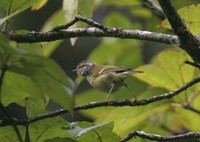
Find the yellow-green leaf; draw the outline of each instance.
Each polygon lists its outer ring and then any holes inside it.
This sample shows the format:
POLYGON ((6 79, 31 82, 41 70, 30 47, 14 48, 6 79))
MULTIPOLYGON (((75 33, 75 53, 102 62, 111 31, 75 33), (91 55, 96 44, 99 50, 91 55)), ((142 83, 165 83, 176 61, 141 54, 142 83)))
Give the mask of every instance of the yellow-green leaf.
MULTIPOLYGON (((200 17, 199 19, 200 11, 200 4, 192 4, 194 5, 187 6, 182 8, 178 10, 178 12, 186 24, 186 25, 190 30, 193 34, 200 34, 200 17)), ((159 27, 171 29, 171 27, 168 21, 166 19, 160 23, 159 27)))
POLYGON ((151 64, 147 65, 140 66, 137 70, 143 70, 144 72, 143 74, 135 75, 135 77, 140 79, 149 84, 153 86, 157 86, 162 87, 169 90, 173 90, 183 85, 193 79, 195 72, 195 68, 191 66, 184 63, 184 61, 192 59, 189 56, 185 51, 176 49, 171 49, 173 50, 166 50, 161 52, 155 56, 151 62, 151 64))

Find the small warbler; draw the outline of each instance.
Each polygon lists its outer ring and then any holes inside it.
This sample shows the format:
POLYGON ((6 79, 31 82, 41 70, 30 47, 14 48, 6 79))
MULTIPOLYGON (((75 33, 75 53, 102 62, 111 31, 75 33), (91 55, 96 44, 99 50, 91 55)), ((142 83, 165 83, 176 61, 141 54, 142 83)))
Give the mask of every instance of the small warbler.
POLYGON ((126 67, 121 67, 113 65, 106 65, 96 64, 95 62, 89 61, 86 60, 79 63, 74 71, 76 71, 78 75, 84 76, 92 87, 96 88, 101 91, 103 92, 107 92, 108 94, 106 98, 107 99, 109 99, 109 95, 114 92, 118 90, 120 87, 125 86, 132 94, 132 92, 125 82, 125 80, 128 74, 143 73, 143 71, 136 71, 130 68, 126 67))

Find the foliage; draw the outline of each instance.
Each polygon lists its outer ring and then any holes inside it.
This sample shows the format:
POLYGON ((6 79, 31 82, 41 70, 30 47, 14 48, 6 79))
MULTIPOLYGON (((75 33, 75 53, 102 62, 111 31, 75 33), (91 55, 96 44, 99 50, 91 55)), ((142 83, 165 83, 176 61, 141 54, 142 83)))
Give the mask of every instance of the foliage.
MULTIPOLYGON (((147 106, 137 107, 103 107, 80 111, 80 113, 93 121, 93 123, 85 121, 71 122, 71 123, 59 116, 45 119, 31 123, 27 126, 18 126, 19 131, 23 139, 27 138, 31 141, 44 142, 66 142, 117 141, 126 136, 132 131, 137 130, 145 130, 153 133, 166 134, 173 132, 179 133, 181 130, 200 131, 199 121, 199 114, 195 113, 184 108, 186 103, 199 110, 200 108, 199 101, 200 85, 195 85, 172 99, 153 103, 147 106)), ((75 83, 68 77, 64 71, 53 59, 49 58, 59 46, 62 41, 58 41, 38 43, 17 43, 7 38, 4 34, 0 34, 0 81, 0 103, 5 107, 16 104, 26 109, 26 115, 28 119, 34 118, 49 112, 47 106, 51 100, 63 108, 69 111, 73 117, 74 97, 76 106, 104 100, 107 94, 99 92, 94 89, 89 89, 80 91, 74 96, 76 89, 81 88, 83 83, 80 81, 75 83)), ((106 37, 100 40, 97 47, 91 50, 86 58, 101 64, 112 64, 131 67, 145 72, 142 74, 136 75, 132 75, 127 78, 127 83, 133 91, 138 99, 148 98, 174 90, 182 86, 199 75, 199 71, 193 67, 186 64, 183 62, 191 59, 187 53, 177 48, 172 48, 162 51, 155 55, 148 64, 144 64, 142 47, 145 43, 138 40, 115 39, 106 37)), ((102 21, 103 25, 110 27, 115 27, 127 29, 143 29, 142 20, 149 24, 144 29, 159 31, 164 29, 154 29, 158 23, 160 28, 171 28, 167 20, 161 21, 147 9, 141 6, 141 0, 129 0, 122 2, 114 0, 101 0, 97 1, 89 0, 79 0, 75 1, 69 0, 63 0, 63 8, 56 11, 46 20, 40 32, 48 31, 56 26, 70 22, 78 14, 91 18, 95 12, 104 8, 109 7, 113 8, 111 12, 105 16, 102 21), (134 21, 130 20, 130 16, 133 17, 134 21)), ((3 31, 7 27, 8 21, 32 6, 32 10, 38 10, 46 5, 46 0, 41 1, 37 0, 0 0, 0 6, 5 13, 0 19, 0 25, 3 31)), ((190 30, 194 33, 199 33, 199 18, 197 17, 199 12, 199 4, 182 7, 178 12, 185 20, 190 30)), ((0 127, 0 141, 11 142, 19 141, 11 125, 0 127)), ((124 87, 116 93, 112 95, 110 99, 128 99, 133 100, 134 96, 124 87)), ((84 27, 89 26, 80 22, 69 28, 84 27)), ((27 29, 23 29, 14 32, 17 33, 27 33, 27 29)), ((71 41, 73 45, 77 43, 77 39, 71 41)), ((1 113, 2 125, 4 119, 1 113)), ((151 46, 152 50, 157 47, 151 46)), ((135 141, 140 141, 140 138, 135 141)))

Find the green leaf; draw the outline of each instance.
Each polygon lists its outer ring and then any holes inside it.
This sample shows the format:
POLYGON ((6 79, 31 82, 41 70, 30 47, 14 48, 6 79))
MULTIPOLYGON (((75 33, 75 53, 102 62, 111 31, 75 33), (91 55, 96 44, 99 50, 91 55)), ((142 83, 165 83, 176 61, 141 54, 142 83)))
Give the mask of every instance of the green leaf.
POLYGON ((36 96, 44 99, 46 94, 54 101, 70 111, 72 111, 72 95, 74 88, 73 82, 69 79, 61 68, 52 60, 48 58, 39 55, 34 51, 29 49, 27 50, 28 47, 26 45, 26 50, 19 48, 10 47, 8 39, 2 36, 2 38, 5 41, 0 42, 0 52, 1 56, 0 61, 0 68, 6 64, 8 65, 8 69, 6 71, 3 81, 1 97, 1 100, 4 105, 7 105, 13 102, 19 101, 29 96, 36 96))
MULTIPOLYGON (((70 22, 72 20, 79 14, 88 18, 91 18, 93 13, 94 3, 94 1, 92 0, 74 0, 76 1, 68 0, 64 0, 63 3, 63 8, 65 12, 65 16, 66 22, 70 22)), ((78 24, 78 26, 84 27, 83 26, 83 22, 82 24, 78 24)), ((72 26, 73 28, 77 26, 77 23, 72 26)), ((84 26, 85 28, 85 23, 84 26)))
POLYGON ((24 49, 23 51, 16 48, 11 47, 8 39, 2 35, 0 35, 0 37, 2 40, 0 42, 0 67, 2 71, 2 67, 6 64, 8 65, 8 69, 6 71, 4 76, 2 85, 1 90, 1 102, 6 106, 10 104, 10 103, 17 102, 27 97, 32 95, 41 97, 42 95, 41 96, 42 93, 38 88, 33 82, 30 77, 28 77, 24 71, 24 69, 20 66, 18 61, 22 54, 26 53, 26 51, 24 49))
POLYGON ((40 0, 27 0, 29 1, 25 0, 1 0, 0 3, 0 7, 1 7, 6 11, 8 11, 10 8, 10 12, 9 15, 6 16, 0 19, 0 25, 6 21, 7 20, 11 18, 25 10, 32 6, 34 4, 38 2, 40 0))
POLYGON ((116 65, 123 66, 131 67, 140 65, 143 61, 142 62, 141 50, 136 46, 139 46, 139 43, 135 41, 135 42, 129 40, 113 39, 112 40, 110 39, 108 40, 104 39, 101 44, 92 51, 88 57, 88 59, 96 62, 99 64, 112 64, 116 65), (127 56, 124 56, 125 55, 127 56))
MULTIPOLYGON (((30 54, 43 55, 43 48, 41 43, 19 43, 15 42, 11 45, 18 48, 15 48, 15 51, 20 53, 20 54, 24 52, 25 54, 25 52, 30 54), (23 50, 20 50, 21 49, 23 50)), ((17 35, 18 34, 28 34, 29 31, 23 30, 17 30, 19 31, 15 31, 17 35)))
MULTIPOLYGON (((3 126, 5 127, 0 127, 0 141, 3 142, 18 142, 18 138, 15 131, 14 132, 13 126, 3 126)), ((18 127, 19 131, 22 136, 25 136, 23 135, 25 132, 25 127, 19 126, 18 127)))
POLYGON ((63 118, 59 117, 53 117, 55 118, 50 118, 43 120, 38 121, 29 125, 29 131, 31 142, 34 141, 40 142, 44 142, 46 140, 55 138, 59 137, 60 138, 71 138, 71 136, 67 133, 66 132, 63 128, 64 127, 69 127, 68 123, 63 118))
POLYGON ((50 139, 43 141, 46 142, 79 142, 75 140, 70 138, 61 138, 57 137, 55 138, 50 139))
POLYGON ((31 55, 27 55, 26 57, 25 55, 21 61, 21 62, 27 73, 38 87, 42 90, 43 93, 48 96, 54 101, 57 103, 70 111, 72 111, 72 95, 74 87, 72 81, 68 78, 67 77, 61 68, 52 60, 41 56, 31 55))
POLYGON ((5 107, 6 106, 10 104, 10 103, 17 102, 29 96, 43 96, 42 92, 38 88, 31 79, 31 78, 25 75, 18 73, 10 71, 6 71, 3 81, 1 93, 1 101, 5 107))
POLYGON ((47 20, 43 26, 40 31, 42 32, 46 32, 53 29, 55 26, 62 25, 67 23, 64 17, 65 17, 65 13, 60 7, 60 9, 54 12, 47 20))
MULTIPOLYGON (((110 100, 123 99, 135 99, 135 97, 139 97, 142 92, 146 89, 146 84, 143 83, 143 82, 136 79, 130 76, 126 80, 126 82, 131 90, 132 90, 132 93, 125 87, 120 88, 119 91, 116 92, 110 95, 110 100)), ((100 92, 99 90, 95 89, 90 89, 86 91, 84 91, 75 96, 76 103, 77 105, 81 105, 89 103, 93 103, 101 101, 105 101, 106 97, 108 94, 109 93, 100 92)), ((99 117, 99 115, 107 115, 107 113, 111 108, 106 107, 102 107, 98 108, 90 109, 86 111, 80 111, 80 113, 92 119, 98 119, 99 117), (99 113, 96 113, 97 112, 99 113)), ((142 94, 141 96, 143 96, 142 94)))
POLYGON ((127 18, 125 14, 114 12, 116 13, 111 13, 105 17, 104 21, 104 25, 108 27, 124 28, 125 29, 137 29, 142 27, 138 27, 138 25, 133 24, 129 18, 128 17, 127 18))
POLYGON ((114 126, 112 122, 108 122, 101 124, 100 124, 93 126, 88 126, 92 124, 90 124, 85 123, 81 122, 79 123, 72 124, 71 129, 67 130, 67 132, 68 132, 75 137, 79 137, 76 139, 81 142, 85 142, 98 141, 100 138, 103 141, 107 142, 114 141, 119 141, 120 139, 121 138, 112 132, 113 126, 114 126))
MULTIPOLYGON (((178 12, 186 24, 186 25, 190 30, 193 34, 200 34, 200 28, 199 30, 200 24, 200 17, 199 19, 200 11, 200 4, 192 4, 194 5, 187 6, 182 8, 178 10, 178 12)), ((171 29, 171 27, 168 21, 166 19, 160 23, 159 27, 164 28, 171 29)))
POLYGON ((74 19, 78 12, 78 0, 73 1, 75 0, 63 0, 63 9, 65 12, 65 17, 66 23, 67 23, 74 19))
MULTIPOLYGON (((66 16, 64 16, 65 14, 63 10, 61 9, 59 9, 59 10, 54 13, 54 14, 50 16, 50 18, 46 21, 41 30, 41 32, 45 32, 53 29, 55 26, 60 25, 66 24, 66 22, 64 18, 66 16)), ((41 43, 43 48, 44 54, 47 57, 49 57, 55 50, 60 44, 63 40, 55 40, 57 41, 47 42, 43 42, 41 43)))
POLYGON ((42 114, 44 114, 45 111, 44 111, 46 108, 47 102, 48 104, 48 99, 37 97, 28 97, 26 100, 26 113, 29 118, 32 118, 42 114))
MULTIPOLYGON (((102 114, 97 111, 95 112, 99 115, 98 119, 96 119, 95 123, 103 123, 109 121, 114 121, 114 126, 115 126, 113 130, 115 133, 122 137, 126 136, 130 131, 133 131, 133 127, 134 128, 139 125, 147 122, 148 123, 147 119, 160 113, 165 111, 170 108, 170 105, 166 103, 161 102, 159 103, 150 104, 146 107, 119 107, 110 109, 106 108, 107 109, 108 109, 106 113, 102 114)), ((160 88, 152 88, 148 90, 145 93, 141 94, 141 97, 147 98, 147 96, 152 96, 156 94, 160 94, 164 92, 164 90, 160 88)))
POLYGON ((136 0, 132 1, 133 0, 127 0, 124 2, 113 0, 108 0, 110 1, 106 0, 102 0, 96 3, 100 5, 98 6, 111 6, 109 5, 113 6, 111 5, 118 6, 131 6, 129 7, 137 6, 141 5, 141 1, 140 0, 136 0))
MULTIPOLYGON (((92 18, 94 6, 95 1, 93 0, 78 0, 78 14, 79 14, 88 18, 92 18)), ((78 27, 85 27, 85 24, 81 23, 80 24, 79 22, 78 27)))
POLYGON ((144 72, 143 74, 135 75, 136 78, 138 78, 151 85, 154 86, 162 87, 169 90, 173 90, 183 85, 191 80, 194 76, 195 72, 195 68, 184 63, 184 61, 188 60, 192 60, 191 59, 184 50, 173 49, 171 50, 166 50, 161 52, 154 57, 150 65, 144 65, 136 69, 139 70, 143 70, 144 72))
POLYGON ((47 4, 48 0, 41 0, 39 1, 35 4, 32 6, 32 10, 38 10, 45 6, 47 4))
MULTIPOLYGON (((65 12, 65 17, 66 23, 70 22, 72 20, 79 14, 88 18, 91 18, 93 13, 94 3, 94 1, 92 0, 63 0, 63 8, 65 12)), ((78 23, 73 24, 70 28, 83 27, 89 26, 88 25, 82 22, 80 22, 78 23)), ((70 41, 71 39, 71 44, 74 45, 77 39, 78 38, 71 38, 70 41)))
POLYGON ((176 111, 176 112, 178 119, 178 121, 181 122, 184 127, 191 131, 200 131, 200 124, 198 123, 199 121, 199 114, 196 113, 189 110, 184 109, 182 108, 178 108, 177 106, 176 111), (191 120, 192 118, 192 122, 191 120))

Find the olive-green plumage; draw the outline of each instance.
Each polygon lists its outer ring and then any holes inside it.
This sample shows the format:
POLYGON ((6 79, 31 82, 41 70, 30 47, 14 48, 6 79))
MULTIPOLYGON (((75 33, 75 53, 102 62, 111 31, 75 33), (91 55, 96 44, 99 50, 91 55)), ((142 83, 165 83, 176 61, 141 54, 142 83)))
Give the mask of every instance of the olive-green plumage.
POLYGON ((83 61, 79 63, 76 69, 77 73, 77 74, 81 75, 85 77, 92 87, 99 89, 100 91, 107 92, 108 94, 112 93, 117 90, 123 85, 127 87, 126 83, 125 85, 125 80, 128 74, 140 73, 143 71, 135 71, 130 68, 125 67, 121 67, 112 65, 100 65, 95 63, 91 61, 83 61))
POLYGON ((116 73, 119 71, 123 70, 116 66, 110 65, 98 65, 91 70, 91 75, 88 77, 86 77, 88 81, 93 87, 98 89, 104 92, 108 92, 107 93, 111 90, 112 92, 109 93, 112 93, 117 90, 122 86, 123 86, 124 82, 126 78, 127 74, 123 73, 116 73), (112 91, 111 89, 113 87, 112 91))

